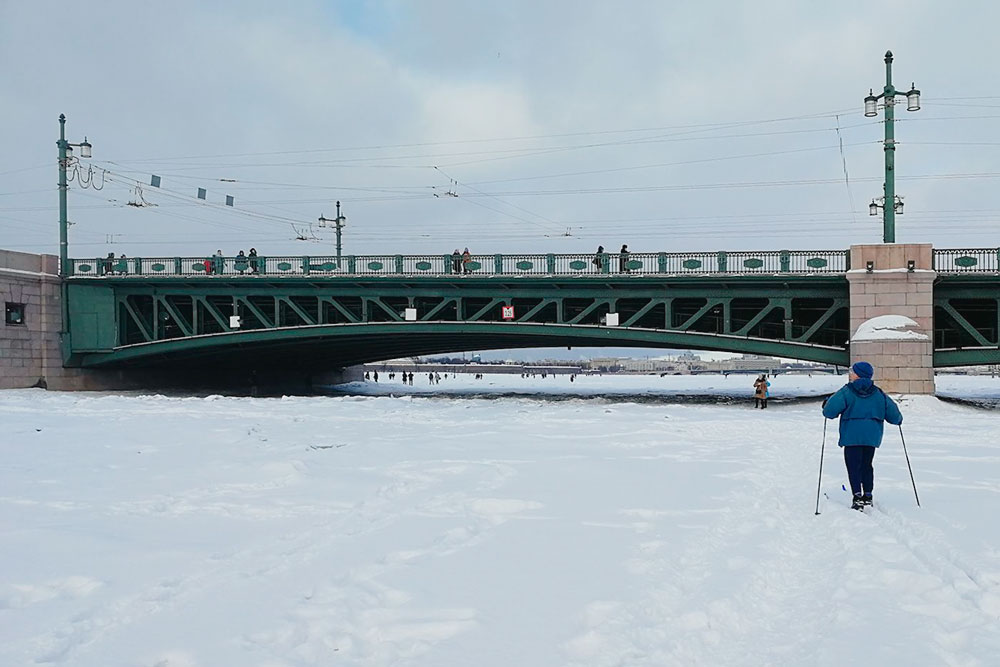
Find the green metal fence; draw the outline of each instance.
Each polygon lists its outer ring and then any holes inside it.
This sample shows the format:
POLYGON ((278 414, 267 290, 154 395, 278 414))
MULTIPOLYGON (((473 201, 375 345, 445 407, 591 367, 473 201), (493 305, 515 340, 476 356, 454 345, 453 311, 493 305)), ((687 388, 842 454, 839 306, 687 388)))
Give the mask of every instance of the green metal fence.
MULTIPOLYGON (((75 277, 134 276, 318 276, 440 275, 512 276, 521 275, 541 276, 592 275, 624 276, 662 274, 676 275, 699 274, 843 274, 849 269, 849 250, 780 250, 776 251, 714 251, 679 253, 581 254, 502 254, 472 255, 468 262, 448 255, 383 255, 228 257, 91 258, 70 260, 70 275, 75 277)), ((938 273, 1000 273, 1000 248, 934 249, 933 266, 938 273)))
POLYGON ((934 249, 933 254, 933 265, 935 270, 940 273, 1000 272, 1000 248, 987 248, 983 249, 934 249))
POLYGON ((679 275, 694 274, 840 274, 848 269, 848 252, 843 250, 783 251, 732 251, 679 253, 581 254, 506 254, 472 255, 468 261, 448 255, 387 255, 307 256, 110 258, 74 259, 70 261, 70 274, 75 277, 136 276, 318 276, 389 276, 410 275, 543 276, 590 275, 629 276, 659 274, 679 275))

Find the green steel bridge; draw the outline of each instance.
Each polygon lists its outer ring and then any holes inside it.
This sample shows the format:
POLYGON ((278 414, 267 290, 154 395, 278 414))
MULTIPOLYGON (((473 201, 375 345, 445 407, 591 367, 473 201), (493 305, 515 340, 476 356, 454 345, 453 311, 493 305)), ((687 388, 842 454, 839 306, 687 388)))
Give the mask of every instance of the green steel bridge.
MULTIPOLYGON (((66 277, 68 330, 63 347, 66 366, 93 368, 152 368, 189 369, 301 366, 332 368, 402 357, 469 350, 570 346, 623 346, 713 350, 762 354, 847 366, 849 357, 849 254, 847 250, 605 254, 475 255, 467 263, 450 255, 114 258, 71 259, 66 277)), ((1000 249, 934 250, 934 366, 1000 363, 1000 249)))

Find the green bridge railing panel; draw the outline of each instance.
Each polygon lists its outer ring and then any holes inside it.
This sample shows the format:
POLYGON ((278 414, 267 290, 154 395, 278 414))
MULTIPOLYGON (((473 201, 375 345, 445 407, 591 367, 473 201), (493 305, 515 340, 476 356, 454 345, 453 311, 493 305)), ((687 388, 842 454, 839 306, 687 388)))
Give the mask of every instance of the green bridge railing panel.
MULTIPOLYGON (((288 256, 81 258, 71 260, 70 276, 100 278, 107 276, 206 277, 229 276, 304 276, 317 277, 427 275, 526 276, 646 275, 733 274, 842 274, 848 270, 848 250, 818 250, 814 251, 744 251, 678 252, 575 254, 502 254, 474 255, 467 261, 457 261, 450 255, 406 255, 288 256)), ((996 249, 974 255, 977 266, 997 266, 996 249), (986 263, 979 258, 983 253, 993 258, 986 263)), ((965 266, 959 261, 955 266, 960 270, 965 266)))
MULTIPOLYGON (((78 258, 70 260, 69 275, 75 278, 134 277, 294 276, 298 275, 314 277, 419 275, 432 276, 476 275, 483 276, 654 275, 728 274, 739 275, 802 274, 845 274, 849 269, 849 250, 780 250, 776 251, 734 251, 629 253, 576 254, 501 254, 473 255, 469 261, 455 261, 451 255, 359 255, 337 256, 135 257, 78 258)), ((1000 273, 1000 248, 934 249, 933 254, 934 269, 939 273, 1000 273)))
POLYGON ((978 249, 934 249, 933 254, 934 269, 940 273, 965 273, 1000 272, 1000 248, 982 248, 978 249))

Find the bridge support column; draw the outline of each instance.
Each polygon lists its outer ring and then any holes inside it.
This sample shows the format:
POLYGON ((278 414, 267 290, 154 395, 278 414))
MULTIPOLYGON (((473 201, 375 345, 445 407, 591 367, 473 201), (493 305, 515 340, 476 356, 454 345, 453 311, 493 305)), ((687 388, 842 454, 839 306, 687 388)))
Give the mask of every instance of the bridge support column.
POLYGON ((937 274, 933 270, 932 244, 876 244, 851 246, 851 269, 847 275, 850 287, 850 361, 867 360, 875 366, 875 382, 887 392, 911 394, 934 394, 933 349, 933 284, 937 274), (898 319, 869 321, 884 316, 901 316, 913 321, 914 325, 898 319))

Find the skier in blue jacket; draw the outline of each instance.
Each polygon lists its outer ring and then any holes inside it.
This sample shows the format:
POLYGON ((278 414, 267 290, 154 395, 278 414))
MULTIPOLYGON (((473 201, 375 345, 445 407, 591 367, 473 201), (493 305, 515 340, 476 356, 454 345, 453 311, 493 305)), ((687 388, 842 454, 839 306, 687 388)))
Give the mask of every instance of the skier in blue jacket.
POLYGON ((843 448, 845 461, 853 496, 852 509, 858 509, 872 504, 873 472, 872 463, 876 448, 880 445, 883 435, 884 421, 898 426, 903 421, 898 407, 872 380, 874 371, 871 363, 860 361, 853 364, 849 372, 849 382, 824 402, 822 410, 825 417, 829 419, 840 417, 839 434, 839 445, 843 448))

